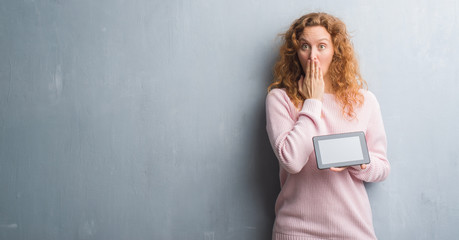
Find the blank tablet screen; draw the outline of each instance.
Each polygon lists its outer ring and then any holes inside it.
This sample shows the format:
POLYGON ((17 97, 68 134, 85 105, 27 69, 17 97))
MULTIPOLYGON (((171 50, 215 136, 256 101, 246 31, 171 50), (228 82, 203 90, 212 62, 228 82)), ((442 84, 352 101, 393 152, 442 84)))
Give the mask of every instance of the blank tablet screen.
POLYGON ((355 137, 342 138, 318 141, 319 147, 321 151, 322 163, 325 164, 353 161, 364 159, 363 157, 359 136, 353 136, 355 137))
POLYGON ((347 133, 327 135, 313 137, 313 141, 317 164, 319 169, 324 169, 332 167, 340 167, 363 164, 366 164, 370 162, 365 136, 364 132, 350 132, 352 133, 347 133))

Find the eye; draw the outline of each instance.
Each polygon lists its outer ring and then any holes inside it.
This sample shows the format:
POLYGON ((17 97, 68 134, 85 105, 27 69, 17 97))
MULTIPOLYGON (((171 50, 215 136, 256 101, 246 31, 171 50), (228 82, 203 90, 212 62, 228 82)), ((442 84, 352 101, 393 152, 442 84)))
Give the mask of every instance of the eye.
POLYGON ((301 47, 302 50, 306 50, 309 49, 309 45, 305 44, 302 44, 301 47))
POLYGON ((325 49, 327 47, 323 44, 320 44, 319 47, 321 49, 325 49))

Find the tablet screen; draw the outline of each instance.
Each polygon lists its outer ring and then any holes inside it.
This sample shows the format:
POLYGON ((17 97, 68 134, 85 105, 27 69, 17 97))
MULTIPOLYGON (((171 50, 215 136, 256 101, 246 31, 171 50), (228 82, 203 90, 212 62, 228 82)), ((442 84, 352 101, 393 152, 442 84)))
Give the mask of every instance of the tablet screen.
POLYGON ((359 137, 355 136, 353 137, 341 138, 325 140, 318 141, 320 150, 321 150, 322 163, 325 164, 344 162, 360 160, 363 159, 363 155, 359 137))
POLYGON ((340 167, 364 164, 368 164, 370 161, 364 132, 350 132, 352 133, 347 133, 327 135, 313 137, 313 141, 315 154, 317 161, 318 169, 324 169, 332 167, 340 167))

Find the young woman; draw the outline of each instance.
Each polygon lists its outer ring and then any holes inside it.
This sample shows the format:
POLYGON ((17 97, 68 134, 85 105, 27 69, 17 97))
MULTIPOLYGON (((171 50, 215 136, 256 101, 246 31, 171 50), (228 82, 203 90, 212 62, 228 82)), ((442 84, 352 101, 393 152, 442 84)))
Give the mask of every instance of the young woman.
POLYGON ((376 239, 372 222, 372 215, 369 200, 363 182, 373 182, 385 180, 391 170, 386 155, 386 137, 378 101, 372 93, 366 90, 366 83, 361 77, 352 44, 344 23, 337 18, 325 13, 310 13, 296 20, 283 36, 284 42, 280 49, 280 57, 274 68, 274 81, 269 87, 266 101, 267 131, 273 149, 279 161, 281 189, 275 205, 276 218, 273 229, 273 240, 342 239, 363 240, 376 239), (313 136, 350 132, 364 130, 370 155, 371 164, 322 170, 317 169, 312 140, 313 136))

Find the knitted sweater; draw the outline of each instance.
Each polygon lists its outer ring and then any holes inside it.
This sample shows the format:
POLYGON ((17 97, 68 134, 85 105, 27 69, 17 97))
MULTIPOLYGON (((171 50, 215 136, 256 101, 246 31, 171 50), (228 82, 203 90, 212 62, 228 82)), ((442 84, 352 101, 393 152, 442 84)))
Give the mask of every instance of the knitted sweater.
POLYGON ((384 180, 390 172, 390 165, 386 157, 386 137, 378 101, 370 91, 360 90, 364 97, 364 105, 354 108, 357 117, 351 121, 344 117, 341 106, 333 94, 324 94, 322 101, 307 98, 299 112, 290 100, 284 89, 274 89, 269 92, 266 100, 267 130, 271 145, 279 161, 281 190, 277 199, 275 207, 276 218, 273 229, 273 240, 340 239, 365 240, 376 239, 372 221, 372 215, 369 200, 363 182, 375 182, 384 180), (364 131, 366 138, 371 162, 364 171, 358 166, 352 166, 341 172, 334 172, 330 170, 318 170, 312 140, 312 136, 349 132, 364 131))

